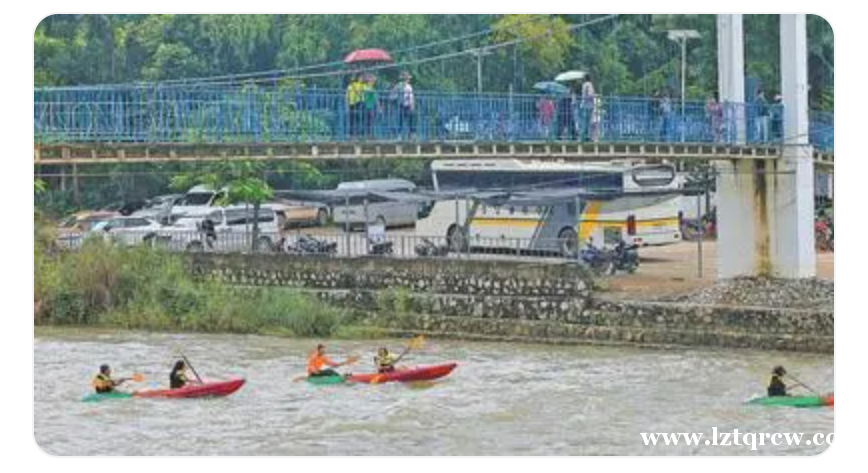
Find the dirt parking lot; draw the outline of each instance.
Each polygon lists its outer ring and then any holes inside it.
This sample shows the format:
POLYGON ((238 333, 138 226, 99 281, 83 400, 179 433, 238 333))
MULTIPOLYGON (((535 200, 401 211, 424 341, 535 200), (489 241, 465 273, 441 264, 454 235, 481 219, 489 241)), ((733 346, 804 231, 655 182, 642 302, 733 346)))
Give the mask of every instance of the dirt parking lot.
MULTIPOLYGON (((694 241, 659 247, 640 248, 641 265, 636 274, 619 276, 611 279, 602 284, 612 295, 635 298, 652 299, 684 293, 713 283, 716 277, 716 241, 707 241, 702 243, 702 278, 699 277, 698 258, 698 245, 694 241)), ((819 278, 834 281, 834 253, 826 252, 817 254, 817 270, 819 278)))

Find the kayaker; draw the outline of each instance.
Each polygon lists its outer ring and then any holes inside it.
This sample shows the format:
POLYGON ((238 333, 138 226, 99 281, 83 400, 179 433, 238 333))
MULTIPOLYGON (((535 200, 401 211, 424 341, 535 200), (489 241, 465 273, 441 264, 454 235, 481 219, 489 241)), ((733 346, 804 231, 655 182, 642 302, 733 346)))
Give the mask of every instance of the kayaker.
POLYGON ((315 376, 338 376, 340 375, 332 368, 342 365, 334 362, 325 355, 325 345, 319 344, 313 352, 309 355, 307 363, 307 375, 312 377, 315 376), (328 366, 329 368, 323 369, 324 366, 328 366))
POLYGON ((175 364, 170 374, 170 389, 176 389, 184 387, 189 381, 186 375, 186 363, 182 360, 178 360, 175 364))
POLYGON ((95 389, 96 393, 102 394, 115 392, 115 388, 128 380, 127 378, 123 378, 116 380, 111 377, 111 369, 109 365, 105 364, 100 366, 100 371, 93 379, 92 384, 95 389))
POLYGON ((787 387, 782 378, 787 375, 785 368, 781 366, 778 366, 773 369, 767 392, 768 397, 776 397, 787 396, 787 387))
POLYGON ((400 357, 396 357, 389 352, 387 348, 384 347, 379 349, 377 354, 374 358, 374 362, 377 367, 379 373, 385 373, 394 371, 396 363, 399 361, 400 357))

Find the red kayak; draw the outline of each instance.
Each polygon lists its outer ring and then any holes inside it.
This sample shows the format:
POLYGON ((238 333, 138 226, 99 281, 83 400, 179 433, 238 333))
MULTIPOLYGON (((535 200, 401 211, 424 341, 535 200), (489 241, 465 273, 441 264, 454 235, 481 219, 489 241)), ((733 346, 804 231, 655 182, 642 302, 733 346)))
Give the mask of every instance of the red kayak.
POLYGON ((363 383, 371 383, 372 381, 376 384, 388 382, 408 382, 433 380, 447 376, 456 368, 457 363, 450 363, 438 365, 405 369, 397 369, 391 372, 385 373, 355 374, 348 377, 346 382, 363 383))
POLYGON ((134 397, 149 398, 185 398, 216 397, 227 396, 233 393, 242 387, 245 382, 245 379, 234 379, 229 381, 207 382, 201 384, 191 383, 181 388, 175 389, 140 391, 133 394, 134 397))

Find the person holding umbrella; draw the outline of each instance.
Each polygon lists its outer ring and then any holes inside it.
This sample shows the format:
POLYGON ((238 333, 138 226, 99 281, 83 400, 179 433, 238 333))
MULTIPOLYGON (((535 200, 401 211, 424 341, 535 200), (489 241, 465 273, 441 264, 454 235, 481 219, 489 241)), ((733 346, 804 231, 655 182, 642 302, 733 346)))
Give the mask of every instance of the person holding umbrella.
POLYGON ((357 136, 361 128, 363 112, 363 96, 364 84, 359 76, 351 76, 349 84, 347 88, 346 97, 348 112, 348 133, 351 138, 357 136))

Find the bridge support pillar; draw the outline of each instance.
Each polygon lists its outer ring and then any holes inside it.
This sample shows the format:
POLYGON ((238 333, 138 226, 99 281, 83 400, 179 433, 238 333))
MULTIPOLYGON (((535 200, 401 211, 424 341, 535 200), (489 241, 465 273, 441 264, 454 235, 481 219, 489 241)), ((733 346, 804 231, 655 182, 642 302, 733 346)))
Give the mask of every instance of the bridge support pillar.
MULTIPOLYGON (((814 183, 812 151, 808 143, 807 62, 805 15, 781 15, 782 94, 785 106, 783 156, 777 159, 735 160, 717 163, 718 221, 718 277, 723 278, 742 276, 770 276, 792 278, 813 277, 816 273, 813 225, 814 219, 813 199, 814 183)), ((743 45, 741 15, 718 15, 720 95, 722 102, 744 103, 743 45)), ((745 142, 743 113, 737 128, 737 143, 745 142)))

